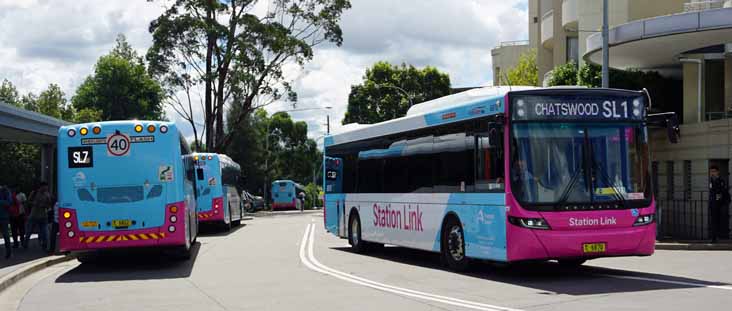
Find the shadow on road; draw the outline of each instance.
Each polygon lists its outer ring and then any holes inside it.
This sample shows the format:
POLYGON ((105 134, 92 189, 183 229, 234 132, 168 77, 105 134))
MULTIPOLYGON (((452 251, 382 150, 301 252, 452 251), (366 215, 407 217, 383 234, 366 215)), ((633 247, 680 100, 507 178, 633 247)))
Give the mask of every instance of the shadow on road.
POLYGON ((227 231, 224 229, 223 225, 217 224, 211 224, 199 223, 199 236, 204 237, 212 237, 227 236, 233 234, 247 226, 247 224, 243 223, 238 226, 232 226, 231 230, 227 231))
POLYGON ((200 249, 200 243, 195 243, 192 247, 191 259, 185 261, 174 258, 170 253, 159 250, 131 250, 98 254, 92 262, 83 263, 60 276, 56 279, 56 283, 97 282, 104 281, 143 280, 189 278, 200 249))
MULTIPOLYGON (((703 286, 726 285, 730 284, 711 282, 691 278, 687 278, 661 274, 647 273, 625 270, 596 267, 591 266, 591 261, 580 267, 574 268, 563 267, 554 262, 535 262, 517 263, 508 265, 479 261, 473 263, 469 272, 460 274, 467 276, 497 282, 537 289, 546 295, 564 294, 577 296, 629 292, 691 288, 700 287, 688 283, 699 284, 703 286), (678 282, 674 284, 648 280, 621 278, 617 277, 624 277, 643 278, 661 280, 668 282, 678 282), (604 276, 609 275, 616 277, 604 276)), ((363 255, 399 263, 413 265, 433 269, 446 270, 440 263, 440 254, 392 246, 380 248, 363 255)), ((335 247, 334 250, 353 253, 349 247, 335 247)))

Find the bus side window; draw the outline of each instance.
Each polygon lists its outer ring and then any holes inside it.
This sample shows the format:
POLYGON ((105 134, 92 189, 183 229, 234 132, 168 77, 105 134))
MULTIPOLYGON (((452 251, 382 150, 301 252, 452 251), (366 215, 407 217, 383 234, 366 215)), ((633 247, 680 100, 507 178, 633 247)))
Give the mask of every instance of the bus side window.
POLYGON ((199 169, 196 169, 197 180, 204 180, 204 173, 202 168, 197 168, 199 169))

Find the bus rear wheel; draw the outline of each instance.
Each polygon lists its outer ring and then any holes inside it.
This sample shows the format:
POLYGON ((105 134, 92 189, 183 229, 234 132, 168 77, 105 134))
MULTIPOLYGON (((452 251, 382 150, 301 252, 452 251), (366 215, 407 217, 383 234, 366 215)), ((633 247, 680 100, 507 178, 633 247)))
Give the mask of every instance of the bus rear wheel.
POLYGON ((466 251, 463 229, 459 220, 455 217, 449 217, 446 221, 444 226, 442 229, 441 254, 442 260, 450 270, 457 271, 464 271, 468 269, 470 262, 466 255, 466 251))
POLYGON ((361 227, 360 218, 358 213, 352 213, 350 217, 349 225, 348 236, 349 243, 354 251, 357 253, 361 253, 365 252, 367 247, 366 242, 362 240, 361 235, 361 227))

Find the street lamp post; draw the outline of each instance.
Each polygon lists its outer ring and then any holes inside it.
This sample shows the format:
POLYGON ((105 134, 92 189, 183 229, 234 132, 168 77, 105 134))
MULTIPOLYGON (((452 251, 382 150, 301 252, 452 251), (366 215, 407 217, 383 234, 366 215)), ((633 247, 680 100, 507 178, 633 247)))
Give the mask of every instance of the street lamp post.
POLYGON ((400 91, 408 100, 410 104, 410 107, 413 106, 413 102, 412 95, 402 88, 391 84, 376 84, 375 86, 378 88, 384 87, 385 88, 391 88, 400 91))
MULTIPOLYGON (((267 122, 265 137, 265 170, 264 174, 263 197, 265 204, 268 202, 268 198, 267 194, 268 190, 268 166, 269 160, 268 162, 270 156, 269 151, 270 122, 267 122)), ((293 112, 315 110, 329 110, 333 107, 327 106, 326 107, 308 108, 295 109, 278 111, 272 114, 273 115, 282 112, 293 112)))

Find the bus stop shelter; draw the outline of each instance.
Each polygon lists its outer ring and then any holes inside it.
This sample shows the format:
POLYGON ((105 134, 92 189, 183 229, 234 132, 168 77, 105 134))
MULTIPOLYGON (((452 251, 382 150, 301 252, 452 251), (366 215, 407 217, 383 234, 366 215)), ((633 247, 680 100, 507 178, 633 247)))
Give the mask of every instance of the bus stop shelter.
POLYGON ((70 123, 58 119, 10 105, 0 101, 0 141, 31 144, 37 144, 41 146, 41 179, 49 183, 50 189, 55 192, 55 179, 54 181, 56 140, 59 127, 66 125, 70 123))

